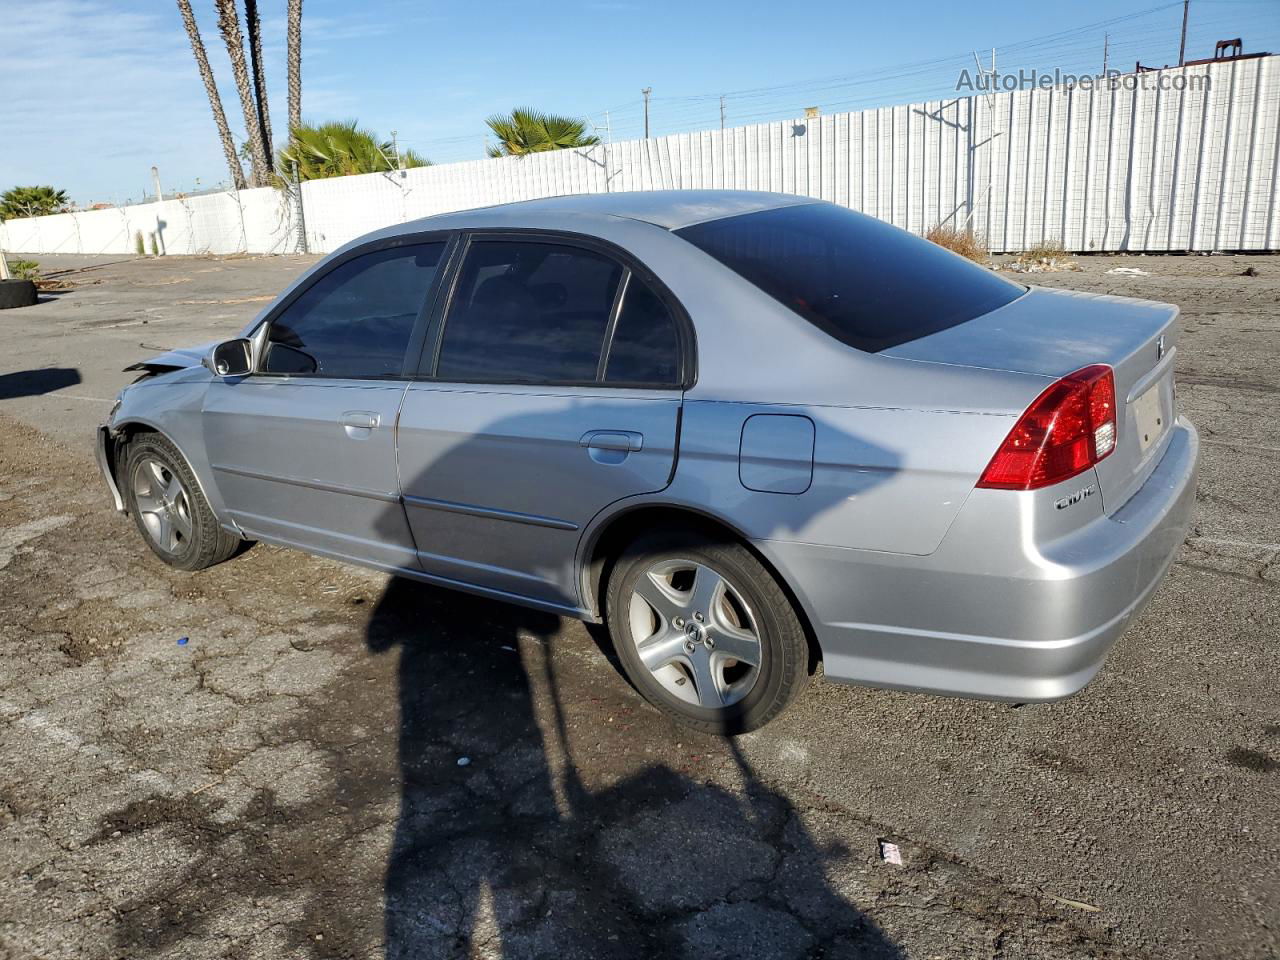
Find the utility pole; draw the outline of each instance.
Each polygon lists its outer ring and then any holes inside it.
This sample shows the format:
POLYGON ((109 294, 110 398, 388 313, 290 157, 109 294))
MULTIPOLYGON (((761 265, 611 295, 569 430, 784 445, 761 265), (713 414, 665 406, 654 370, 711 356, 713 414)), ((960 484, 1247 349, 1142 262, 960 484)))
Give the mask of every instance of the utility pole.
POLYGON ((720 128, 723 133, 725 127, 725 95, 720 95, 720 128))
POLYGON ((1184 6, 1182 22, 1179 58, 1179 67, 1185 66, 1185 50, 1190 0, 1184 0, 1184 6))
POLYGON ((1102 73, 1103 78, 1106 78, 1108 66, 1109 42, 1109 34, 1104 34, 1104 51, 1102 73))
POLYGON ((398 150, 397 135, 397 131, 391 130, 393 153, 395 165, 395 169, 400 172, 401 166, 400 156, 398 150))
POLYGON ((646 87, 642 89, 642 93, 644 100, 644 138, 648 139, 650 135, 649 118, 649 103, 652 87, 646 87))

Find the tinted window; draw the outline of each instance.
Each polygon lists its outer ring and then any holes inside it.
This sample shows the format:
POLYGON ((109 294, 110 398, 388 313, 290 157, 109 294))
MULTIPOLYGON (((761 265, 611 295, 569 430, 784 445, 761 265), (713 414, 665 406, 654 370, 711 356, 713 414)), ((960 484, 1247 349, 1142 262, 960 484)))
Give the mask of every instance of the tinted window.
POLYGON ((442 379, 509 382, 595 381, 602 344, 622 271, 621 266, 609 258, 587 250, 557 244, 477 240, 468 249, 445 326, 436 376, 442 379))
POLYGON ((649 286, 633 275, 628 282, 606 365, 606 381, 614 382, 674 385, 678 383, 677 361, 678 345, 675 321, 664 303, 649 286))
POLYGON ((445 244, 441 242, 381 250, 345 262, 316 281, 271 324, 265 368, 268 372, 359 378, 401 375, 411 332, 438 270, 445 244))
POLYGON ((675 231, 680 235, 834 337, 865 351, 879 351, 964 322, 1018 298, 1026 289, 935 245, 876 219, 830 204, 813 202, 708 222, 675 231))

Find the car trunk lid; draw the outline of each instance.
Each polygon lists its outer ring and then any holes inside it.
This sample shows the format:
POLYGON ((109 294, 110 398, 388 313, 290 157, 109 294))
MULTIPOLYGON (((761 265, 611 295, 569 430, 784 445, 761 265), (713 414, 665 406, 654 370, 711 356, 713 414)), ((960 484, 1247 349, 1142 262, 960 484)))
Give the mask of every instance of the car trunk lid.
POLYGON ((1168 440, 1175 411, 1172 370, 1176 346, 1176 306, 1127 298, 1032 288, 1024 297, 987 314, 941 332, 882 351, 886 355, 915 360, 1026 373, 1058 378, 1097 362, 1113 367, 1116 392, 1118 437, 1115 451, 1095 466, 1105 512, 1113 514, 1140 488, 1155 467, 1168 440))

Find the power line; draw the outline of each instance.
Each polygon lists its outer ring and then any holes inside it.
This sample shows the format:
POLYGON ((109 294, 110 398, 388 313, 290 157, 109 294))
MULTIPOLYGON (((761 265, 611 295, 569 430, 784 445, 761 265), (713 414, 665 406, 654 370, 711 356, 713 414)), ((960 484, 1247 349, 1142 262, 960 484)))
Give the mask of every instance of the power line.
MULTIPOLYGON (((841 111, 875 103, 939 99, 946 71, 972 67, 967 52, 845 74, 723 92, 654 97, 650 86, 642 89, 642 100, 628 100, 588 116, 599 117, 608 112, 615 137, 639 126, 647 139, 652 133, 649 104, 662 104, 662 127, 669 133, 726 123, 731 106, 735 125, 793 119, 800 113, 796 103, 802 98, 822 104, 825 111, 841 111), (855 90, 873 86, 872 90, 852 96, 855 90)), ((1041 61, 1058 60, 1065 73, 1075 60, 1082 68, 1100 38, 1107 44, 1109 60, 1124 54, 1143 53, 1162 41, 1172 43, 1176 34, 1176 24, 1158 25, 1151 18, 1184 5, 1185 0, 1172 0, 1153 7, 998 46, 1005 61, 1014 66, 1032 56, 1041 61), (1118 37, 1111 36, 1115 26, 1127 27, 1118 37)), ((1238 22, 1238 16, 1223 16, 1192 21, 1188 34, 1194 42, 1215 26, 1238 22)), ((425 139, 414 147, 444 151, 454 144, 475 142, 473 134, 425 139)), ((1197 0, 1202 3, 1255 3, 1275 0, 1197 0)))
MULTIPOLYGON (((873 93, 855 97, 838 97, 851 87, 865 84, 840 83, 823 86, 813 85, 805 87, 806 95, 815 99, 821 94, 836 95, 836 100, 826 100, 823 107, 830 109, 840 106, 876 100, 883 102, 899 95, 925 97, 938 92, 937 71, 916 69, 893 72, 883 72, 876 76, 877 86, 873 93), (888 88, 887 83, 894 80, 902 81, 888 88)), ((795 94, 786 97, 787 102, 772 106, 767 100, 781 100, 775 89, 785 90, 795 85, 785 85, 778 88, 767 88, 757 99, 761 101, 745 114, 735 112, 735 121, 740 122, 768 116, 793 117, 797 115, 795 94)), ((1161 39, 1172 39, 1172 31, 1169 27, 1139 32, 1124 40, 1107 39, 1111 52, 1138 51, 1161 39)), ((1060 41, 1046 49, 1045 53, 1075 56, 1096 50, 1095 40, 1082 37, 1065 42, 1060 41)), ((664 118, 676 122, 696 117, 705 118, 704 122, 711 126, 713 116, 708 108, 698 109, 698 103, 691 103, 683 109, 664 111, 664 118)), ((957 65, 967 65, 967 56, 955 60, 957 65)), ((733 97, 732 103, 739 103, 747 97, 733 97)), ((1214 24, 1206 22, 1197 26, 1207 27, 1214 24)), ((1229 20, 1220 20, 1215 23, 1233 22, 1229 20)), ((1175 4, 1158 9, 1167 9, 1175 4)))

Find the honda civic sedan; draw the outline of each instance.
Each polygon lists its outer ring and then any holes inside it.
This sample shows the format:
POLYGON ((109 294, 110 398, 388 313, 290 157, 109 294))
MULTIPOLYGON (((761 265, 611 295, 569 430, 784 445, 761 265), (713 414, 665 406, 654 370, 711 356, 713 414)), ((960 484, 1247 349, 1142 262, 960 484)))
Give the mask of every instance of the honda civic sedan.
POLYGON ((158 557, 191 571, 229 559, 243 540, 261 540, 607 626, 630 682, 658 709, 703 731, 734 733, 757 728, 785 710, 820 664, 829 680, 1016 702, 1059 700, 1083 688, 1156 589, 1184 537, 1194 507, 1198 434, 1175 409, 1176 309, 1166 304, 1025 287, 878 220, 811 198, 757 193, 681 191, 561 197, 449 214, 390 227, 351 242, 307 271, 234 340, 146 360, 99 432, 98 459, 116 502, 158 557))

